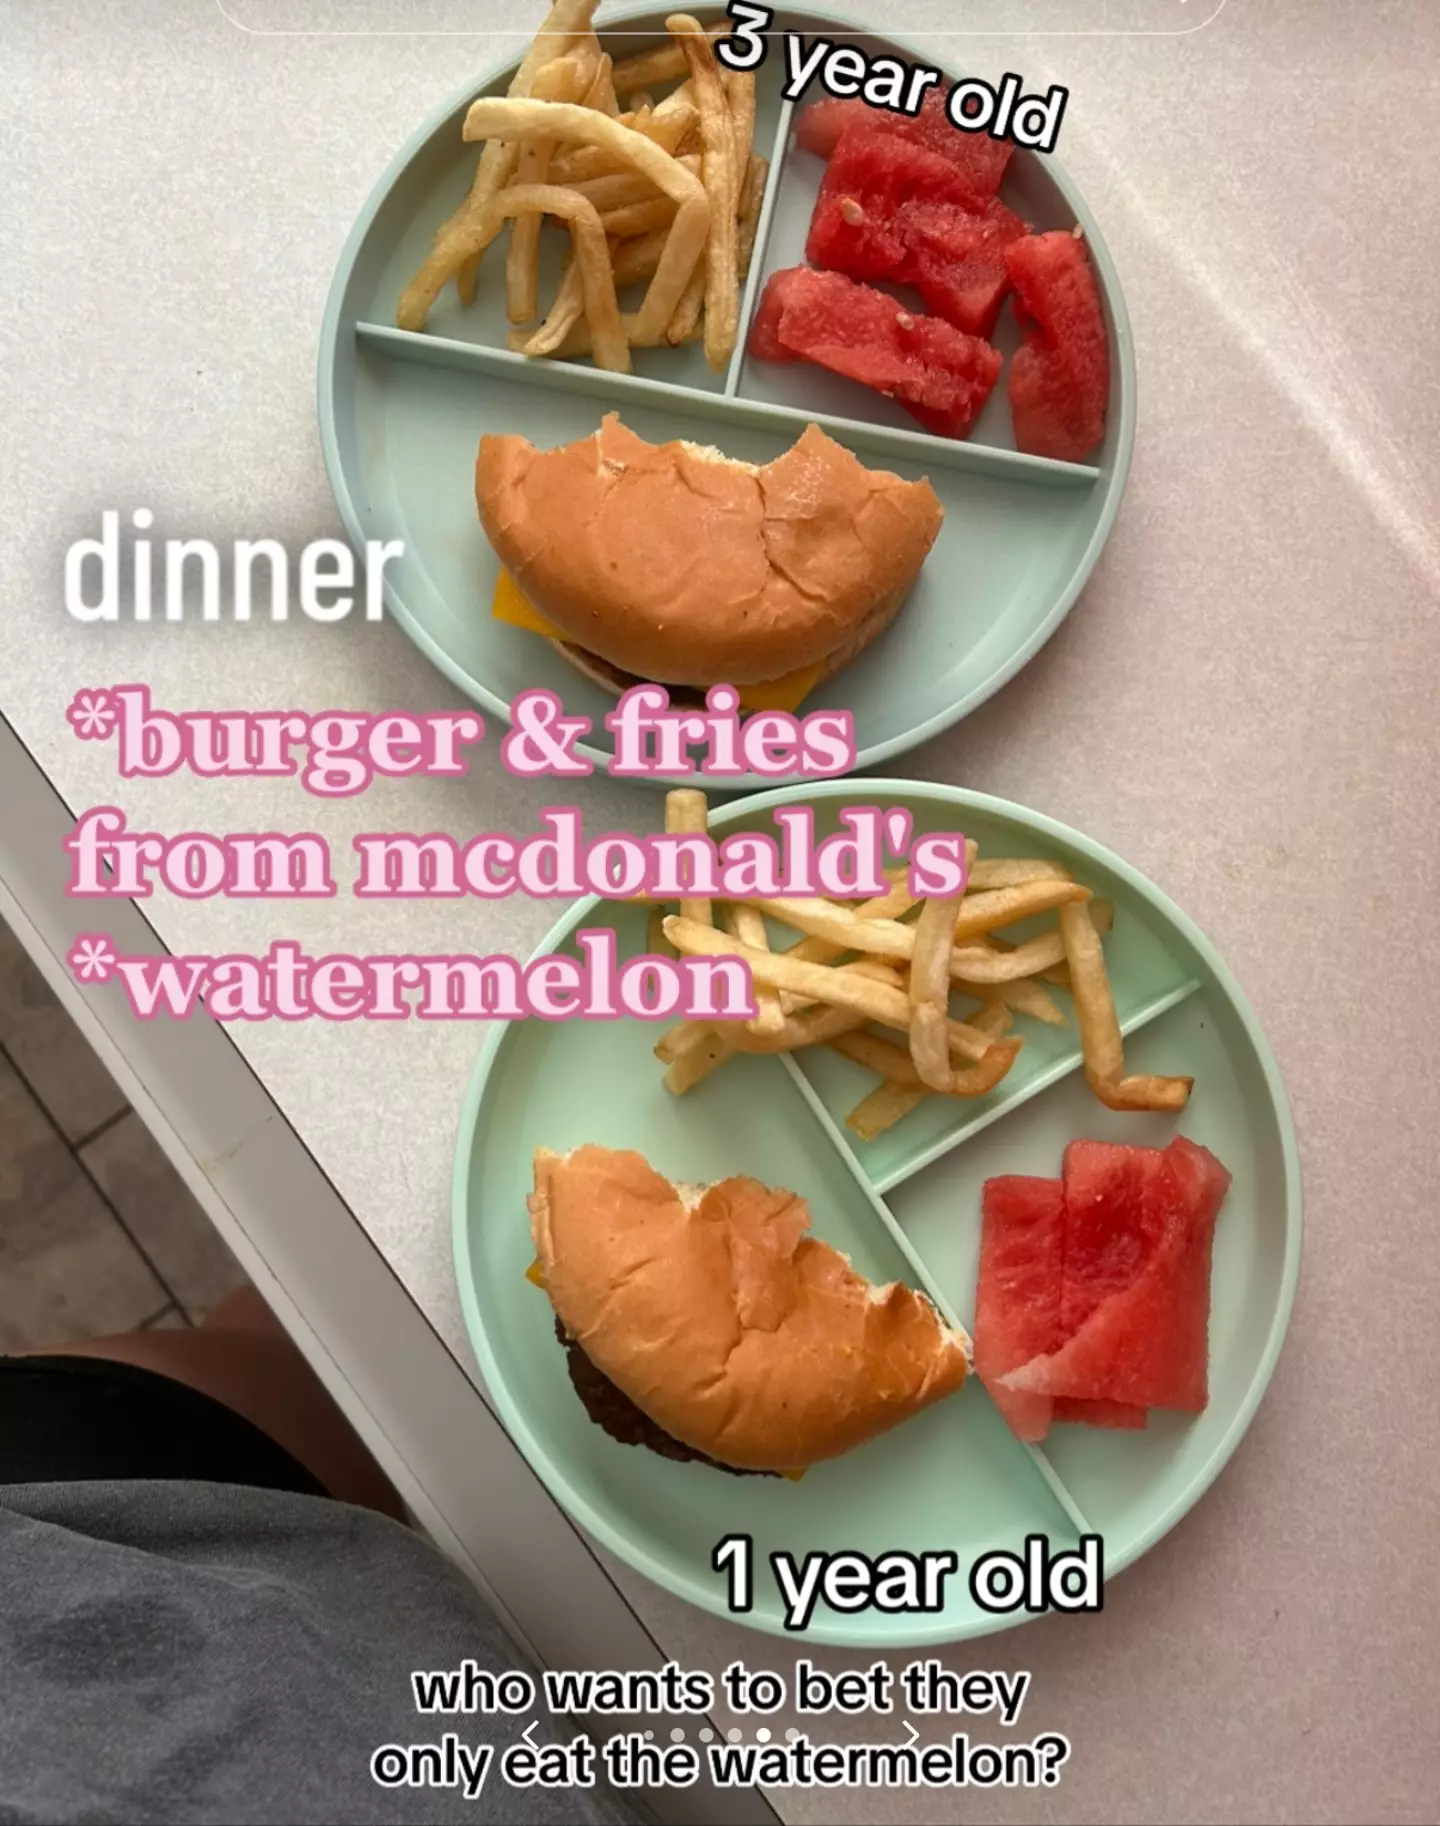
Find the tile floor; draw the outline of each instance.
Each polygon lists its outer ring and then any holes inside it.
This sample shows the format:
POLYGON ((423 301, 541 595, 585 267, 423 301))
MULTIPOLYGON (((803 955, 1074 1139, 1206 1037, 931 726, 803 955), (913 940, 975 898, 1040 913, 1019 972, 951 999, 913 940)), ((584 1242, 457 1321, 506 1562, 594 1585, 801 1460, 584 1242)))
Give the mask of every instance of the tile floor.
POLYGON ((245 1279, 233 1257, 9 929, 0 922, 0 1354, 133 1329, 191 1325, 245 1279))

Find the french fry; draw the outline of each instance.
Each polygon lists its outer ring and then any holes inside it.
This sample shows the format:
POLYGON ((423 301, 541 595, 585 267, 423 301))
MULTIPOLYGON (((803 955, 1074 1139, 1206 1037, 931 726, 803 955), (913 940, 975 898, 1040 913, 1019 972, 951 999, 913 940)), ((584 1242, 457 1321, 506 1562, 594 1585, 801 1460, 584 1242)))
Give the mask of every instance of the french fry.
MULTIPOLYGON (((468 196, 438 230, 430 253, 402 295, 395 319, 400 328, 416 331, 422 329, 433 303, 449 279, 466 269, 459 286, 462 302, 469 304, 474 298, 476 267, 489 241, 476 242, 468 230, 485 215, 492 199, 508 183, 518 163, 519 148, 494 140, 483 147, 468 196), (453 256, 455 245, 463 245, 466 251, 457 260, 453 256)), ((509 96, 527 98, 538 70, 567 52, 577 36, 587 32, 598 0, 556 0, 511 81, 509 96)), ((490 241, 502 224, 496 223, 490 241)))
POLYGON ((596 53, 594 71, 589 86, 581 99, 584 106, 602 112, 611 117, 617 116, 619 111, 616 94, 612 78, 613 62, 609 55, 599 51, 598 41, 594 41, 596 53))
MULTIPOLYGON (((970 983, 999 983, 1019 976, 1041 976, 1046 981, 1068 990, 1070 986, 1068 967, 1064 962, 1063 942, 1058 930, 1021 945, 992 935, 980 938, 974 945, 957 952, 951 970, 970 983)), ((1088 904, 1091 921, 1101 937, 1109 932, 1113 923, 1113 905, 1108 901, 1092 899, 1088 904)))
POLYGON ((726 1036, 713 1031, 701 1032, 694 1044, 676 1057, 669 1065, 663 1079, 664 1087, 675 1095, 684 1095, 733 1055, 734 1049, 726 1036))
POLYGON ((677 12, 666 20, 668 30, 679 39, 686 56, 700 117, 703 186, 710 202, 709 232, 705 248, 704 343, 707 362, 716 373, 725 369, 738 337, 737 229, 739 178, 734 124, 724 81, 709 36, 693 16, 677 12))
MULTIPOLYGON (((870 1020, 909 1031, 910 999, 904 990, 889 983, 877 981, 853 967, 838 968, 794 960, 788 953, 759 952, 712 928, 681 916, 667 916, 664 932, 682 955, 736 956, 749 965, 752 980, 762 986, 790 991, 798 997, 850 1009, 870 1020)), ((947 1023, 950 1050, 975 1063, 983 1059, 991 1044, 989 1038, 966 1024, 952 1020, 947 1023)))
POLYGON ((1010 1012, 1002 1000, 996 999, 987 1002, 976 1014, 970 1017, 970 1024, 979 1031, 995 1038, 1000 1038, 1008 1032, 1012 1024, 1010 1012))
MULTIPOLYGON (((511 331, 507 336, 507 347, 513 351, 533 356, 575 357, 591 354, 592 343, 588 327, 583 321, 583 293, 578 274, 572 278, 568 267, 551 310, 538 330, 511 331)), ((617 291, 655 273, 668 240, 668 228, 611 247, 612 272, 617 291)), ((636 318, 627 312, 621 317, 631 349, 655 345, 641 336, 636 318)))
MULTIPOLYGON (((571 258, 560 275, 560 284, 539 331, 523 331, 512 339, 522 354, 555 354, 586 313, 586 292, 579 268, 571 258)), ((611 279, 615 278, 615 268, 611 267, 611 279)))
POLYGON ((665 341, 671 346, 678 346, 694 340, 703 333, 701 328, 706 282, 705 268, 702 262, 692 274, 668 326, 665 341))
MULTIPOLYGON (((539 290, 538 258, 543 218, 538 212, 512 218, 506 265, 507 318, 513 323, 528 323, 537 315, 539 290)), ((543 66, 535 75, 531 91, 538 100, 580 101, 586 86, 585 68, 573 53, 543 66)), ((513 180, 517 186, 545 183, 556 146, 554 140, 536 139, 521 144, 513 180)))
POLYGON ((956 926, 955 941, 957 945, 1035 914, 1091 899, 1090 890, 1076 883, 1041 879, 1026 884, 967 894, 962 904, 956 926))
POLYGON ((742 192, 737 233, 737 267, 738 279, 743 282, 748 277, 758 230, 759 218, 763 202, 769 167, 768 161, 759 155, 751 154, 748 163, 745 182, 742 192))
MULTIPOLYGON (((754 897, 749 902, 763 912, 833 947, 832 956, 849 949, 907 961, 915 949, 915 929, 885 917, 868 917, 820 895, 812 898, 754 897)), ((890 892, 897 896, 903 891, 896 889, 890 892)))
MULTIPOLYGON (((678 205, 665 252, 637 316, 637 332, 643 336, 666 327, 704 249, 710 222, 710 206, 704 185, 652 140, 599 113, 570 104, 482 97, 469 107, 464 130, 466 139, 518 139, 538 135, 600 147, 647 176, 678 205)), ((462 236, 450 252, 470 252, 470 242, 462 236)), ((598 334, 592 320, 592 335, 598 334)))
MULTIPOLYGON (((754 72, 725 70, 722 77, 732 123, 734 142, 734 167, 737 185, 742 187, 753 147, 756 111, 756 80, 754 72)), ((740 212, 741 199, 737 195, 737 216, 740 212)))
MULTIPOLYGON (((541 332, 524 330, 507 332, 507 347, 516 352, 546 354, 563 360, 592 354, 592 341, 588 327, 582 318, 574 323, 554 346, 535 351, 530 346, 541 332)), ((669 339, 663 334, 657 338, 640 332, 637 319, 633 314, 621 314, 627 340, 631 350, 666 345, 669 339)), ((652 250, 647 254, 644 244, 652 238, 646 237, 641 240, 619 244, 622 249, 637 249, 634 277, 642 277, 654 271, 660 255, 652 250)), ((626 274, 630 269, 630 261, 617 255, 614 266, 614 274, 617 287, 627 282, 626 274)), ((693 341, 699 334, 698 325, 692 336, 693 341)), ((660 234, 658 238, 663 243, 667 236, 660 234)))
POLYGON ((1081 906, 1069 905, 1060 908, 1059 922, 1069 968, 1087 1079, 1096 1096, 1112 1110, 1180 1110, 1188 1102, 1193 1078, 1144 1075, 1126 1078, 1123 1074, 1123 1044, 1099 934, 1081 906))
POLYGON ((647 201, 631 203, 602 213, 600 219, 607 236, 617 240, 642 236, 659 229, 668 229, 674 218, 676 206, 670 198, 658 196, 647 201))
MULTIPOLYGON (((672 40, 651 50, 620 60, 614 67, 614 80, 618 92, 624 96, 634 89, 653 87, 685 76, 688 68, 683 48, 672 40)), ((731 27, 727 19, 710 30, 710 38, 715 39, 729 35, 731 27)))
MULTIPOLYGON (((708 802, 704 792, 693 789, 676 789, 667 793, 665 803, 665 828, 668 833, 706 833, 708 829, 708 802)), ((685 921, 708 926, 713 926, 713 905, 708 898, 682 897, 679 903, 680 915, 685 921)))
MULTIPOLYGON (((530 213, 553 214, 569 222, 572 238, 574 283, 579 287, 591 329, 597 365, 616 371, 628 371, 631 364, 625 331, 619 311, 606 239, 594 206, 573 191, 553 185, 512 186, 492 198, 476 231, 478 236, 487 233, 491 218, 502 220, 530 213)), ((528 107, 567 106, 532 102, 495 104, 528 107)))
MULTIPOLYGON (((738 939, 755 949, 770 950, 769 939, 763 916, 755 908, 736 903, 726 910, 725 927, 738 939)), ((777 991, 756 987, 757 1016, 747 1024, 748 1031, 761 1036, 775 1036, 784 1028, 785 1016, 777 991)))
MULTIPOLYGON (((856 918, 867 921, 897 920, 917 904, 916 897, 912 896, 904 884, 903 878, 885 894, 862 902, 852 909, 856 918)), ((832 942, 817 935, 801 939, 789 954, 799 961, 828 962, 856 947, 847 942, 832 942)))
POLYGON ((515 346, 526 355, 538 357, 556 354, 584 315, 584 298, 583 281, 580 269, 571 261, 565 268, 554 300, 544 321, 537 331, 521 333, 515 340, 515 346))
POLYGON ((798 1051, 846 1033, 864 1024, 863 1017, 846 1008, 815 1004, 800 1013, 787 1016, 782 1028, 773 1035, 753 1035, 747 1026, 740 1028, 735 1043, 735 1051, 753 1054, 772 1054, 798 1051))
MULTIPOLYGON (((634 203, 654 200, 662 194, 650 180, 633 171, 612 173, 569 186, 591 201, 602 215, 608 211, 634 203)), ((678 161, 698 174, 699 159, 678 161)))
POLYGON ((954 978, 967 984, 1000 984, 1037 975, 1044 969, 1064 961, 1064 945, 1057 930, 1004 951, 992 948, 983 943, 969 944, 955 947, 951 955, 951 973, 954 978))
POLYGON ((951 1091, 953 1080, 947 1031, 950 984, 949 965, 952 948, 952 936, 962 895, 925 899, 913 931, 914 946, 908 985, 910 1004, 910 1052, 921 1081, 930 1088, 945 1095, 951 1091))
POLYGON ((1026 977, 994 985, 957 982, 954 987, 983 1001, 993 997, 1013 1010, 1052 1026, 1064 1026, 1068 1024, 1063 1012, 1040 982, 1035 977, 1026 977))
MULTIPOLYGON (((913 1058, 903 1047, 877 1036, 857 1031, 841 1035, 826 1042, 835 1051, 890 1081, 922 1090, 926 1089, 913 1058)), ((1021 1049, 1020 1040, 994 1039, 982 1060, 968 1069, 953 1073, 948 1096, 969 1097, 981 1095, 994 1088, 1008 1072, 1021 1049)))
POLYGON ((1043 860, 1013 859, 986 859, 975 863, 968 873, 967 890, 973 892, 1021 886, 1037 881, 1073 881, 1073 875, 1061 865, 1043 860))
MULTIPOLYGON (((812 1023, 823 1013, 846 1018, 827 1023, 823 1037, 863 1024, 865 1016, 842 1008, 826 1010, 825 1004, 781 995, 782 1006, 789 1003, 786 1025, 773 1036, 755 1036, 748 1033, 749 1023, 718 1022, 713 1030, 728 1036, 736 1049, 770 1052, 788 1051, 816 1041, 812 1023)), ((685 1021, 668 1030, 654 1046, 655 1056, 663 1062, 671 1062, 698 1042, 701 1036, 712 1029, 709 1022, 685 1021)), ((863 959, 840 968, 898 989, 904 986, 901 974, 878 960, 863 959)))
POLYGON ((883 1078, 880 1083, 849 1112, 845 1119, 846 1126, 863 1142, 872 1142, 923 1103, 930 1093, 922 1086, 905 1085, 883 1078))
POLYGON ((646 931, 646 954, 673 957, 675 953, 664 933, 663 925, 664 911, 663 906, 657 905, 651 908, 647 916, 646 931))
MULTIPOLYGON (((639 124, 630 127, 662 151, 673 156, 680 154, 699 121, 698 110, 689 96, 677 93, 658 106, 639 124)), ((551 174, 556 181, 572 184, 629 169, 629 164, 610 147, 595 143, 573 147, 558 155, 551 174)))
MULTIPOLYGON (((668 228, 629 240, 612 250, 612 266, 617 290, 653 274, 663 254, 668 235, 668 228)), ((643 346, 631 333, 632 346, 643 346)))

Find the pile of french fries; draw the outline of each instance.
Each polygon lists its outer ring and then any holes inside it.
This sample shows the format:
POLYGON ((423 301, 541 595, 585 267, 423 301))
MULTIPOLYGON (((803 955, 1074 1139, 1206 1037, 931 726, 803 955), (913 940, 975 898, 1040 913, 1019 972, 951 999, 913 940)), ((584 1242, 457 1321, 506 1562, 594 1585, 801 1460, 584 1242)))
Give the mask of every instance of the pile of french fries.
POLYGON ((702 340, 707 361, 718 371, 726 367, 738 339, 741 286, 748 273, 769 165, 753 151, 756 104, 754 73, 725 71, 714 56, 713 39, 690 14, 668 17, 669 43, 618 62, 602 52, 591 23, 598 0, 556 0, 504 97, 481 97, 468 111, 463 137, 485 142, 468 196, 439 230, 427 259, 404 291, 396 315, 400 328, 420 331, 443 288, 453 279, 464 304, 474 301, 482 256, 510 224, 505 274, 509 323, 533 326, 540 313, 540 238, 544 217, 556 217, 568 227, 572 246, 555 295, 539 326, 509 332, 508 347, 533 358, 591 356, 598 367, 629 372, 632 350, 702 340), (618 292, 648 281, 637 310, 621 313, 618 292))
MULTIPOLYGON (((655 1047, 669 1091, 684 1095, 737 1054, 787 1052, 824 1044, 874 1074, 878 1083, 845 1118, 850 1130, 871 1142, 931 1096, 976 1097, 994 1089, 1011 1070, 1024 1042, 1009 1033, 1016 1014, 1052 1025, 1068 1025, 1054 989, 1072 999, 1088 1083, 1109 1109, 1176 1111, 1186 1106, 1192 1078, 1124 1074, 1122 1039, 1101 944, 1112 924, 1113 910, 1057 863, 1038 859, 985 858, 969 843, 966 890, 953 898, 918 900, 908 891, 906 867, 887 872, 888 892, 857 904, 818 898, 760 898, 722 903, 687 898, 672 915, 652 905, 646 944, 654 953, 740 957, 750 967, 757 1013, 745 1022, 683 1022, 669 1029, 655 1047), (1055 927, 1018 943, 1004 937, 1006 927, 1053 912, 1055 927), (787 948, 771 944, 773 924, 797 934, 787 948), (952 1004, 958 998, 978 1005, 957 1019, 952 1004)), ((709 828, 706 795, 686 788, 666 797, 666 831, 703 832, 709 828)))

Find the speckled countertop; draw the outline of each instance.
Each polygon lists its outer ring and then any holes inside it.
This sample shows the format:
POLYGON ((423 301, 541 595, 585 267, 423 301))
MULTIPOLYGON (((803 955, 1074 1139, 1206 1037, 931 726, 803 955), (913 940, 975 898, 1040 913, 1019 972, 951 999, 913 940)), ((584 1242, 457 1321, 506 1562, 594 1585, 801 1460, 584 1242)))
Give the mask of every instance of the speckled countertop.
MULTIPOLYGON (((1022 676, 969 721, 913 756, 905 771, 1013 797, 1088 831, 1145 871, 1212 935, 1245 986, 1279 1054, 1301 1134, 1308 1239, 1294 1325, 1271 1392, 1233 1464, 1190 1519, 1111 1588, 1102 1618, 1043 1623, 951 1655, 954 1666, 1025 1665, 1035 1674, 1025 1727, 1065 1730, 1076 1747, 1062 1788, 1047 1796, 965 1796, 966 1820, 1433 1821, 1440 1806, 1436 1419, 1430 1363, 1440 1299, 1436 1206, 1436 853, 1440 400, 1431 365, 1439 343, 1440 11, 1426 0, 1234 0, 1189 34, 974 39, 962 56, 983 74, 1018 68, 1071 86, 1062 154, 1108 236, 1134 321, 1142 402, 1133 476, 1116 531, 1079 607, 1022 676)), ((533 826, 548 792, 485 763, 465 782, 399 781, 323 806, 288 783, 116 782, 109 748, 75 742, 62 712, 78 687, 141 678, 172 707, 446 707, 455 697, 395 627, 80 628, 61 611, 60 556, 106 506, 152 505, 160 530, 305 540, 339 530, 320 463, 313 402, 316 335, 330 274, 352 219, 395 148, 436 101, 529 34, 529 5, 378 4, 333 7, 234 0, 227 11, 251 27, 298 20, 319 36, 242 31, 211 0, 48 0, 44 8, 0 4, 10 134, 0 239, 5 415, 0 706, 73 807, 114 800, 150 829, 321 827, 338 850, 363 827, 533 826), (459 32, 461 11, 510 28, 488 39, 459 32), (453 34, 374 36, 399 17, 453 34)), ((463 1027, 307 1023, 236 1030, 236 1041, 385 1256, 455 1351, 469 1361, 449 1270, 448 1179, 456 1112, 478 1039, 463 1027)), ((285 929, 313 952, 456 949, 530 949, 552 918, 543 904, 362 904, 347 898, 285 908, 285 929)), ((150 906, 173 950, 261 950, 275 933, 274 907, 220 900, 150 906)), ((755 1642, 625 1577, 633 1601, 679 1660, 714 1666, 755 1642)), ((871 21, 924 41, 954 19, 945 0, 873 0, 871 21)), ((598 780, 574 796, 613 825, 650 818, 651 794, 598 780)), ((935 1798, 900 1791, 845 1798, 846 1819, 933 1819, 935 1798)), ((1055 24, 1056 0, 996 0, 990 23, 1055 24)), ((787 1819, 831 1819, 840 1803, 820 1792, 779 1797, 787 1819)), ((1108 23, 1155 24, 1162 0, 1109 0, 1108 23)))

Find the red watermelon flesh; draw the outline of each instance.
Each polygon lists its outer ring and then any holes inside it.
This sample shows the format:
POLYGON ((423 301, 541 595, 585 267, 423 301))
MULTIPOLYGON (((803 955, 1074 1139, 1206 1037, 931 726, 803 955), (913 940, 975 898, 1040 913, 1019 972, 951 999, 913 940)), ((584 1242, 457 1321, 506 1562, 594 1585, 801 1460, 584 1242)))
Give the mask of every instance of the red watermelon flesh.
POLYGON ((770 352, 778 345, 782 358, 803 357, 896 400, 927 429, 940 436, 961 437, 969 430, 993 388, 1001 367, 1001 356, 984 340, 966 335, 938 318, 908 311, 892 297, 835 273, 792 267, 770 277, 749 340, 750 353, 760 359, 776 359, 770 352))
POLYGON ((1176 1138, 1162 1154, 1164 1170, 1148 1188, 1145 1213, 1137 1222, 1151 1246, 1133 1281, 1103 1298, 1059 1349, 1005 1375, 1005 1386, 1018 1391, 1197 1412, 1206 1406, 1211 1249, 1215 1222, 1231 1177, 1215 1157, 1184 1138, 1176 1138))
POLYGON ((1025 222, 993 197, 978 210, 936 201, 912 201, 901 205, 899 228, 909 255, 902 277, 918 289, 927 309, 968 333, 987 338, 993 333, 1003 301, 1011 288, 1004 248, 1029 233, 1025 222))
POLYGON ((1144 1406, 1104 1400, 1083 1400, 1071 1397, 1058 1397, 1053 1400, 1053 1418, 1056 1423, 1076 1423, 1117 1430, 1140 1430, 1146 1428, 1149 1412, 1144 1406))
POLYGON ((1016 1436, 1033 1443, 1046 1437, 1053 1405, 1049 1396, 1010 1389, 999 1378, 1057 1347, 1059 1338, 1060 1267, 1063 1220, 1063 1191, 1060 1181, 1012 1176, 987 1180, 982 1192, 982 1238, 974 1331, 975 1369, 1016 1436))
POLYGON ((1097 284, 1083 240, 1076 234, 1060 231, 1013 240, 1003 250, 1008 274, 1015 291, 1017 314, 1034 325, 1010 366, 1009 389, 1017 450, 1070 461, 1084 461, 1103 440, 1109 389, 1108 346, 1097 284))
POLYGON ((798 267, 775 272, 767 282, 758 303, 747 340, 747 352, 757 360, 773 362, 792 362, 802 358, 780 341, 780 326, 786 303, 799 279, 806 269, 798 267))
POLYGON ((916 286, 930 311, 971 335, 990 336, 1010 285, 1003 249, 1007 243, 1029 232, 1024 222, 996 199, 974 202, 951 165, 921 145, 871 130, 849 126, 842 135, 829 162, 810 225, 805 255, 812 264, 862 280, 884 279, 916 286))
POLYGON ((970 199, 979 204, 996 193, 1014 148, 1010 141, 993 139, 988 133, 961 131, 952 125, 945 110, 945 94, 935 88, 928 92, 917 115, 909 116, 894 110, 874 107, 862 100, 824 100, 811 104, 798 116, 797 141, 802 148, 829 159, 847 129, 854 127, 902 138, 944 158, 960 178, 970 199))
POLYGON ((1063 1166, 1066 1215, 1062 1265, 1061 1337, 1071 1338, 1104 1300, 1132 1285, 1147 1264, 1161 1239, 1157 1224, 1164 1202, 1167 1169, 1164 1151, 1077 1139, 1066 1148, 1063 1166))
POLYGON ((846 128, 830 159, 812 216, 805 254, 810 263, 860 279, 896 278, 907 264, 909 251, 901 214, 908 199, 922 198, 963 205, 969 194, 950 163, 919 144, 888 134, 856 126, 846 128))

